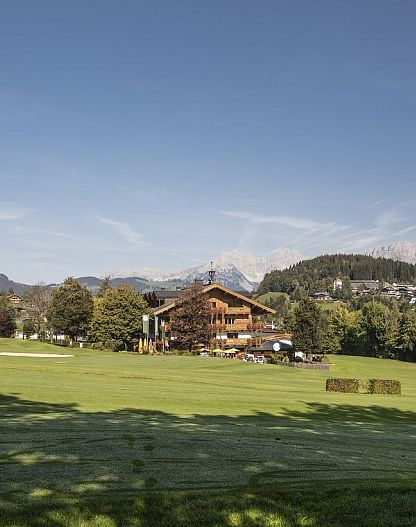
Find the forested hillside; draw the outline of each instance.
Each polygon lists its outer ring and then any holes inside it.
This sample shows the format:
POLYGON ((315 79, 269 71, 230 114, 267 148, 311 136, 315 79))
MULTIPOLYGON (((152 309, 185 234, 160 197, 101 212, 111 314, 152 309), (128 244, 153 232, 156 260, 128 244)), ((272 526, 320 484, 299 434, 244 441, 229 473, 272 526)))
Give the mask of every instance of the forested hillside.
POLYGON ((273 271, 267 274, 259 286, 258 293, 263 294, 270 291, 284 292, 293 294, 298 288, 309 293, 332 289, 334 279, 338 277, 345 280, 368 279, 391 282, 403 282, 416 283, 416 265, 384 258, 375 258, 364 255, 356 255, 337 254, 333 255, 325 255, 300 262, 287 269, 273 271))

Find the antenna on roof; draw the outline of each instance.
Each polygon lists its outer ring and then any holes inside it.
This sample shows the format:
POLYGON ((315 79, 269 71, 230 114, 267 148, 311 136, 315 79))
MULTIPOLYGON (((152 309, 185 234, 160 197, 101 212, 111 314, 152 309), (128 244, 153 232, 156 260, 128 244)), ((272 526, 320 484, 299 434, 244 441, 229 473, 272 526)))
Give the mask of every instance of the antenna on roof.
POLYGON ((215 274, 216 272, 213 267, 213 262, 211 261, 210 265, 211 263, 210 269, 208 273, 209 274, 209 278, 208 285, 211 285, 214 281, 215 274))

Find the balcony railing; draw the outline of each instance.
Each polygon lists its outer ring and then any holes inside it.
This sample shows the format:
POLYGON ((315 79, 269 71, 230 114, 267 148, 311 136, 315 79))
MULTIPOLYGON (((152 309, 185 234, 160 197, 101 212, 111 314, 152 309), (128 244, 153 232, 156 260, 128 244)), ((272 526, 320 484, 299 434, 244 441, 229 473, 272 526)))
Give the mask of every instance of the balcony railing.
POLYGON ((246 331, 248 330, 248 323, 243 323, 245 324, 212 324, 211 327, 212 327, 214 331, 220 332, 225 331, 231 332, 246 331))
POLYGON ((250 342, 250 339, 243 339, 233 338, 229 338, 225 341, 228 347, 229 346, 248 346, 250 342))
POLYGON ((250 314, 251 311, 249 307, 244 306, 236 307, 228 306, 230 307, 225 308, 225 314, 250 314))

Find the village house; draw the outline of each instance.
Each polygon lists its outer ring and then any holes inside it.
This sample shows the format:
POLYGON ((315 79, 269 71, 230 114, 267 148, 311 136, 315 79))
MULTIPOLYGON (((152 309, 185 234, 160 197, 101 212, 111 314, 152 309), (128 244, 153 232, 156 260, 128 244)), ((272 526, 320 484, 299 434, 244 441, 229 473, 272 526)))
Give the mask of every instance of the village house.
POLYGON ((369 280, 363 279, 361 280, 350 280, 351 289, 353 293, 366 293, 374 291, 378 291, 380 288, 380 284, 378 280, 369 280))
MULTIPOLYGON (((203 287, 202 292, 207 295, 211 308, 210 322, 213 330, 213 338, 220 347, 244 347, 249 345, 252 339, 258 336, 263 327, 262 322, 256 322, 254 319, 263 315, 275 314, 275 310, 261 304, 241 293, 233 291, 218 283, 213 283, 203 287)), ((159 326, 162 322, 169 327, 170 321, 170 314, 175 307, 178 299, 184 291, 176 290, 170 295, 166 292, 160 291, 145 295, 146 300, 154 303, 165 302, 158 306, 153 306, 153 314, 157 318, 159 326), (159 293, 163 293, 163 298, 159 297, 159 293)), ((174 326, 171 331, 174 337, 174 326)))
POLYGON ((13 293, 13 294, 8 295, 7 298, 9 302, 15 305, 19 304, 22 302, 22 298, 19 296, 13 293))

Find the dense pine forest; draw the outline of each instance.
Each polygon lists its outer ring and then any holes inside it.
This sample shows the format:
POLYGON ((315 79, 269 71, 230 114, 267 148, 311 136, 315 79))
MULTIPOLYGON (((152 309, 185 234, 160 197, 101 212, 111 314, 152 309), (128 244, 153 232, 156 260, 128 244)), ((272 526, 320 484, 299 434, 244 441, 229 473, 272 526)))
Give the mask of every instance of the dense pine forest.
POLYGON ((324 255, 308 260, 302 261, 287 269, 272 271, 265 276, 258 289, 259 295, 270 291, 283 292, 293 295, 297 290, 309 293, 328 290, 332 290, 334 278, 340 278, 346 281, 363 279, 379 280, 382 285, 384 281, 397 282, 416 283, 416 265, 384 258, 374 258, 370 256, 360 255, 334 254, 336 255, 324 255))

